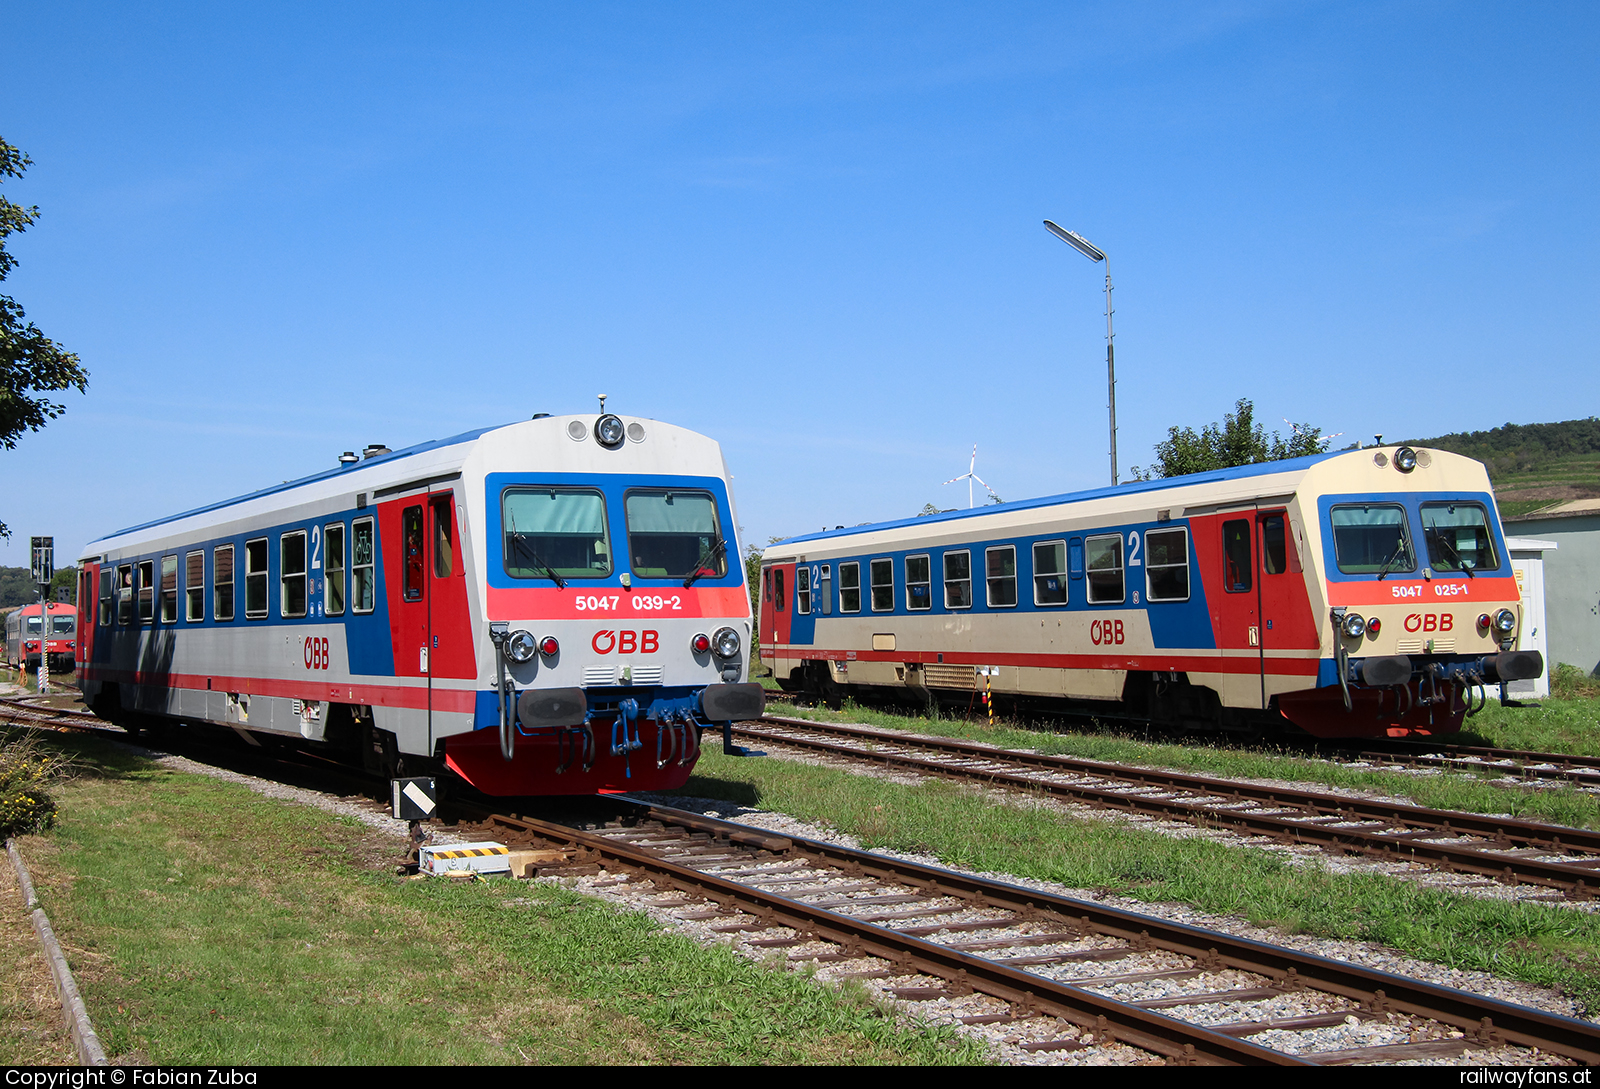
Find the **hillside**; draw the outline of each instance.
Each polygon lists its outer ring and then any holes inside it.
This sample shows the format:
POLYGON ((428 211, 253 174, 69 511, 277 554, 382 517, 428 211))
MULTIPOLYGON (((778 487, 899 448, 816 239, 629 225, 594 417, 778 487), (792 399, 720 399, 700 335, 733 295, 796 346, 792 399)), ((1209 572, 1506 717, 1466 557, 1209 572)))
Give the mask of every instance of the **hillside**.
POLYGON ((1488 468, 1502 516, 1521 515, 1547 505, 1572 499, 1600 496, 1600 417, 1543 424, 1509 424, 1487 431, 1455 433, 1427 439, 1408 440, 1411 445, 1448 450, 1481 460, 1488 468))

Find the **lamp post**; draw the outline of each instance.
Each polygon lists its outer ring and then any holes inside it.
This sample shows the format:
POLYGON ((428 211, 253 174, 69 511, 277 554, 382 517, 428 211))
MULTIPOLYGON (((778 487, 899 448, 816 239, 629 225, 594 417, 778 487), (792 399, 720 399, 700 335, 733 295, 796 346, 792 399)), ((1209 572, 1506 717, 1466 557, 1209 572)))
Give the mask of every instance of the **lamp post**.
POLYGON ((1108 403, 1110 422, 1110 458, 1112 486, 1118 485, 1116 418, 1115 403, 1114 338, 1112 323, 1112 282, 1109 270, 1109 259, 1103 251, 1075 232, 1066 230, 1049 220, 1045 220, 1044 225, 1050 232, 1096 263, 1104 261, 1106 266, 1106 280, 1105 284, 1107 329, 1108 403))

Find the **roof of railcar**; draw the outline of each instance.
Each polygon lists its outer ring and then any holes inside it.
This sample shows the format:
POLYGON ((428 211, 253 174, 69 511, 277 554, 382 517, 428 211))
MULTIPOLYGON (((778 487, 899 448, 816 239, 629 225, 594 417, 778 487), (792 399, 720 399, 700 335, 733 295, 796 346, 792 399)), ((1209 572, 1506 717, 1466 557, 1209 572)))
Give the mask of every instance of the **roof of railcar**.
POLYGON ((475 440, 485 434, 512 424, 502 424, 466 432, 447 438, 429 441, 388 453, 377 455, 349 465, 340 465, 332 469, 169 516, 121 529, 90 541, 90 545, 194 516, 208 513, 278 493, 286 492, 310 484, 335 478, 353 471, 388 464, 423 453, 475 440))
POLYGON ((921 526, 1006 512, 1011 512, 1112 497, 1120 497, 1169 489, 1305 470, 1316 464, 1355 451, 1331 451, 1297 458, 1268 462, 1062 494, 882 522, 791 537, 768 547, 775 547, 911 526, 921 526))

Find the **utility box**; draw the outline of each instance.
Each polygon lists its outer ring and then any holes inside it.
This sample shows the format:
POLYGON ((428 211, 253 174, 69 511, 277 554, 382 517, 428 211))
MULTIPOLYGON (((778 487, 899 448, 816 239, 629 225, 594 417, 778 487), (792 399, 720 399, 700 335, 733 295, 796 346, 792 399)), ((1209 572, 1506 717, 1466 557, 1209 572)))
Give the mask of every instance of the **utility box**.
POLYGON ((1552 667, 1546 631, 1545 553, 1558 549, 1558 542, 1525 538, 1506 537, 1506 542, 1522 604, 1522 620, 1518 631, 1517 650, 1538 650, 1544 658, 1545 670, 1536 678, 1511 682, 1507 686, 1507 695, 1514 699, 1541 699, 1549 696, 1549 681, 1552 667))
POLYGON ((510 874, 510 851, 506 845, 492 842, 472 843, 420 847, 418 863, 420 872, 434 876, 444 876, 451 873, 510 874))

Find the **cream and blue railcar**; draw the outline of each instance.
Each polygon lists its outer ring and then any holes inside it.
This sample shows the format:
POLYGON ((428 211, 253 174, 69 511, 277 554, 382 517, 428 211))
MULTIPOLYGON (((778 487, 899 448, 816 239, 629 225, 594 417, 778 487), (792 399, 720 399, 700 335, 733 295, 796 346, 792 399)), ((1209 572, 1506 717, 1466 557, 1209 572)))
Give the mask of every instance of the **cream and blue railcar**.
POLYGON ((773 544, 762 555, 761 656, 784 686, 831 698, 857 690, 969 703, 985 688, 1011 702, 1058 701, 1196 730, 1294 727, 1320 737, 1455 733, 1484 686, 1540 674, 1539 653, 1516 650, 1522 608, 1490 485, 1482 464, 1451 453, 1402 447, 1341 452, 809 535, 773 544))
POLYGON ((760 687, 745 681, 751 619, 726 465, 715 441, 666 423, 610 415, 538 417, 396 451, 375 447, 327 472, 113 534, 88 546, 80 561, 79 615, 81 675, 86 701, 104 716, 134 723, 166 718, 230 727, 253 739, 271 736, 358 754, 371 769, 412 775, 449 770, 491 794, 567 794, 672 787, 688 778, 704 725, 760 712, 760 687))

